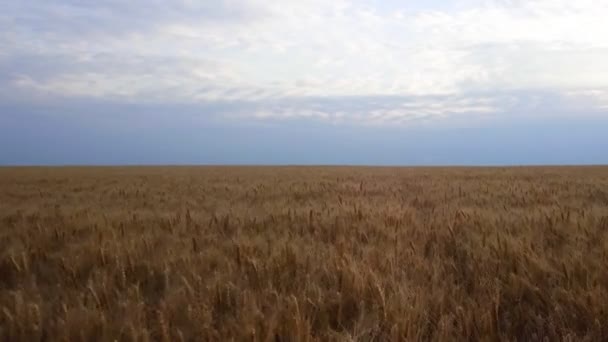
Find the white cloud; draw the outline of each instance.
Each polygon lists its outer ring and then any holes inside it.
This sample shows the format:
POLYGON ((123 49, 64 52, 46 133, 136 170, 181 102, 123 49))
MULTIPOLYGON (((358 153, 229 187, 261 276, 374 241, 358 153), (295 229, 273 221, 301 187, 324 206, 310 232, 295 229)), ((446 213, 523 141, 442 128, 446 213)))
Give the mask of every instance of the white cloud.
POLYGON ((297 99, 289 98, 272 101, 255 101, 227 109, 222 115, 237 120, 248 118, 264 120, 312 119, 337 124, 345 123, 369 125, 406 125, 434 123, 454 115, 478 121, 504 107, 512 108, 514 104, 508 103, 508 99, 504 97, 498 97, 476 96, 472 97, 452 96, 415 96, 411 97, 393 96, 379 96, 363 97, 355 96, 339 98, 316 97, 302 98, 297 99))
POLYGON ((608 111, 608 89, 586 89, 584 90, 580 90, 570 91, 566 93, 568 99, 576 103, 577 106, 590 106, 601 111, 608 111))
MULTIPOLYGON (((396 2, 376 3, 365 1, 288 0, 277 3, 259 0, 225 0, 214 2, 196 2, 183 0, 118 2, 110 0, 87 4, 51 0, 43 3, 9 0, 0 6, 0 44, 4 47, 0 52, 0 93, 38 92, 50 96, 157 102, 196 103, 214 101, 266 101, 285 98, 380 96, 419 96, 427 99, 407 108, 377 109, 345 116, 351 118, 362 115, 361 121, 399 121, 418 117, 454 115, 504 110, 505 103, 454 103, 454 98, 471 99, 479 92, 498 94, 522 89, 533 91, 548 90, 564 94, 591 89, 608 89, 608 26, 604 24, 608 14, 608 2, 585 0, 574 2, 564 0, 500 1, 459 1, 456 6, 416 8, 396 2)), ((256 117, 309 117, 341 120, 346 117, 335 112, 293 108, 288 111, 259 110, 250 115, 256 117)), ((605 109, 606 101, 588 97, 578 98, 605 109)))

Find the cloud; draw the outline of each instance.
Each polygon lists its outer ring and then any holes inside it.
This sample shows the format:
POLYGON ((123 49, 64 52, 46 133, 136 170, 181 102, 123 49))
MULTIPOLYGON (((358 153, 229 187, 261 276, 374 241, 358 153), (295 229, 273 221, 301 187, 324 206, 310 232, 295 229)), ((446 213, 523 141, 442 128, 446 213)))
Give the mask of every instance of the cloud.
MULTIPOLYGON (((435 97, 369 96, 371 97, 325 98, 309 98, 305 100, 283 100, 273 103, 262 102, 257 104, 252 116, 258 119, 273 119, 277 120, 310 118, 335 123, 342 123, 347 122, 361 124, 407 124, 415 122, 423 122, 434 121, 453 114, 466 114, 474 116, 495 112, 498 99, 479 97, 475 98, 453 97, 435 97)), ((246 112, 241 114, 245 116, 251 115, 246 112)))
MULTIPOLYGON (((349 121, 385 124, 471 115, 482 117, 490 113, 509 112, 513 102, 533 104, 534 100, 521 94, 547 93, 571 105, 606 111, 605 95, 579 95, 608 90, 608 27, 603 23, 608 15, 608 4, 602 1, 532 0, 461 1, 448 5, 413 7, 399 2, 287 0, 280 4, 259 0, 226 0, 207 2, 183 0, 161 1, 127 1, 105 0, 90 2, 50 0, 42 2, 9 0, 0 4, 0 72, 0 99, 14 101, 87 99, 141 103, 209 104, 231 102, 239 104, 236 116, 262 119, 301 118, 339 122, 349 121), (355 104, 336 107, 338 102, 347 100, 355 104), (367 101, 371 98, 382 103, 373 106, 367 101)), ((549 108, 548 101, 539 100, 545 110, 549 108)))
POLYGON ((585 90, 580 90, 570 91, 566 93, 567 98, 572 102, 576 104, 577 107, 581 107, 585 106, 598 111, 603 114, 604 112, 608 111, 608 89, 587 89, 585 90))

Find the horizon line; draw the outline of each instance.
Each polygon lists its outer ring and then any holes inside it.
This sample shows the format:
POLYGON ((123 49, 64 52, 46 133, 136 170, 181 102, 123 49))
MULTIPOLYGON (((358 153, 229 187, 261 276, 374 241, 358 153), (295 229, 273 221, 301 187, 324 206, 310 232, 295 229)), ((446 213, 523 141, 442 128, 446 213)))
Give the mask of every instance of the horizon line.
POLYGON ((0 168, 114 168, 159 167, 263 167, 267 168, 276 167, 356 167, 379 168, 506 168, 529 167, 608 167, 608 164, 593 164, 589 163, 567 164, 548 163, 544 164, 530 164, 526 163, 518 164, 362 164, 358 163, 348 164, 312 164, 274 163, 263 164, 231 163, 196 163, 188 164, 184 163, 168 164, 143 163, 133 164, 128 163, 126 164, 91 164, 87 163, 79 164, 65 163, 67 164, 0 164, 0 168))

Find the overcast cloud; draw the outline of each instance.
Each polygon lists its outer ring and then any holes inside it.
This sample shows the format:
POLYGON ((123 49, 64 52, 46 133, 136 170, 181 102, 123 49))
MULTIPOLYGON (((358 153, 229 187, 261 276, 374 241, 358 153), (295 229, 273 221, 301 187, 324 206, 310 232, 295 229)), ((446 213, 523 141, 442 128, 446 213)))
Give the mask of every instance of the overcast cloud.
MULTIPOLYGON (((139 118, 144 108, 149 108, 150 119, 165 115, 158 108, 172 108, 171 114, 186 122, 210 121, 230 124, 307 122, 335 126, 468 127, 524 120, 589 120, 603 123, 608 114, 608 2, 591 0, 459 0, 455 1, 287 0, 276 2, 261 0, 173 1, 139 0, 127 1, 9 0, 0 2, 0 100, 3 104, 0 120, 14 122, 32 112, 71 119, 91 115, 73 108, 140 108, 119 114, 139 118)), ((95 115, 119 115, 115 112, 95 115)))

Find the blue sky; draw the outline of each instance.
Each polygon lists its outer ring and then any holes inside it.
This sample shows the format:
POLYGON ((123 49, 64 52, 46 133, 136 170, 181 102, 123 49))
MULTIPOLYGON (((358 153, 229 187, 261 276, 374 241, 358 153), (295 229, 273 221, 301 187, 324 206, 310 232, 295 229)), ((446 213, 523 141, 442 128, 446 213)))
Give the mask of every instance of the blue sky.
POLYGON ((608 3, 604 1, 528 0, 383 1, 377 0, 292 0, 144 1, 8 0, 0 3, 0 164, 379 164, 401 165, 608 164, 608 32, 608 3))

